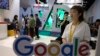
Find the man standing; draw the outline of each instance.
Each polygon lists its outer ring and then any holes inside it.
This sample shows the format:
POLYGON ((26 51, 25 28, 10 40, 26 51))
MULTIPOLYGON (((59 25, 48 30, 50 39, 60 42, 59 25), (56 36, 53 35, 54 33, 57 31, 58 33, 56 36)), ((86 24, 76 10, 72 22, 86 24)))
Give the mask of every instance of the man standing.
POLYGON ((69 24, 69 21, 67 20, 68 18, 68 12, 65 12, 64 15, 64 19, 61 23, 61 32, 59 37, 55 40, 51 40, 51 42, 60 42, 58 43, 62 44, 62 38, 61 37, 67 24, 69 24))
POLYGON ((39 27, 41 27, 41 22, 39 18, 38 19, 38 14, 35 14, 36 21, 35 32, 38 39, 40 38, 39 35, 39 27))

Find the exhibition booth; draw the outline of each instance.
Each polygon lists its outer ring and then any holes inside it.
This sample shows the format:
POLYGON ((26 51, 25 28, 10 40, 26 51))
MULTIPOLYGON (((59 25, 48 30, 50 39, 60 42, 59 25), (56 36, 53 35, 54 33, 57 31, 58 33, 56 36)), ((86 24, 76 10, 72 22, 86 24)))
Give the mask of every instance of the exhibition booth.
MULTIPOLYGON (((99 27, 100 25, 100 6, 99 8, 100 4, 100 0, 1 0, 0 3, 0 50, 3 50, 1 51, 0 52, 0 56, 17 56, 17 55, 14 49, 14 44, 18 39, 18 37, 25 35, 27 35, 27 37, 30 37, 31 34, 29 32, 28 34, 25 27, 26 25, 24 24, 28 22, 24 22, 23 24, 23 21, 25 17, 29 19, 30 19, 31 15, 30 17, 31 13, 33 15, 37 14, 39 19, 41 23, 41 26, 39 28, 39 34, 40 38, 38 40, 35 35, 34 37, 36 37, 31 40, 32 45, 33 44, 42 43, 43 45, 43 43, 47 45, 49 45, 52 41, 52 40, 57 40, 55 39, 59 38, 61 31, 61 23, 63 22, 64 18, 64 13, 66 12, 70 12, 70 8, 75 5, 82 6, 84 10, 84 20, 89 26, 91 30, 92 28, 90 27, 94 27, 94 24, 98 18, 99 20, 99 27), (14 16, 17 15, 17 17, 18 21, 16 25, 18 25, 18 29, 16 31, 14 24, 13 25, 14 21, 14 16)), ((90 49, 90 56, 99 56, 100 54, 98 53, 99 51, 99 46, 100 28, 95 35, 95 33, 91 31, 90 49)), ((71 21, 71 16, 69 15, 68 14, 67 19, 70 23, 71 21)), ((54 41, 52 42, 58 42, 59 44, 59 41, 54 41)), ((79 48, 78 46, 77 48, 79 48)), ((73 52, 75 52, 74 50, 73 52)))

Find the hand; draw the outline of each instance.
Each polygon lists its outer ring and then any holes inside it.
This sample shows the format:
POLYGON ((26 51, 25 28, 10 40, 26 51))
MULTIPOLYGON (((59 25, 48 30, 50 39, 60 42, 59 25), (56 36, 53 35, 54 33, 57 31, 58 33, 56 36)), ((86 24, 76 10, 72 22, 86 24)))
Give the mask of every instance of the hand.
POLYGON ((63 45, 64 44, 68 43, 67 42, 66 38, 62 38, 63 45))

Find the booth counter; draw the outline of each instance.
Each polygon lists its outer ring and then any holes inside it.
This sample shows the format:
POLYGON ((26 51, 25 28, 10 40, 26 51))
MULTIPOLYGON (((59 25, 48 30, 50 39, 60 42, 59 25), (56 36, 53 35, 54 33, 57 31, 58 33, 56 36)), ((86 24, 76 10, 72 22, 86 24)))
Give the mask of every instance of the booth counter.
POLYGON ((8 34, 7 33, 7 23, 3 22, 0 22, 0 39, 8 38, 7 37, 8 34))

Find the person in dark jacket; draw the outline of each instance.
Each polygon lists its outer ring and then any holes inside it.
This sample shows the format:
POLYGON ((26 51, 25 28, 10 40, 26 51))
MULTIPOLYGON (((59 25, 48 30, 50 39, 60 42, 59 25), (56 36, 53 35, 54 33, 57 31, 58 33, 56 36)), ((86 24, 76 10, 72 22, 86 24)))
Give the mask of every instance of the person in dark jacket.
POLYGON ((28 20, 29 20, 28 16, 25 16, 24 19, 24 35, 28 35, 28 20))
POLYGON ((35 32, 38 39, 40 38, 39 35, 39 27, 41 27, 41 22, 38 16, 38 14, 35 14, 36 21, 35 32))
POLYGON ((95 23, 90 25, 91 36, 93 37, 97 37, 98 31, 100 24, 100 19, 97 19, 95 23))
POLYGON ((54 41, 58 41, 61 45, 62 43, 62 38, 61 37, 67 24, 69 24, 69 21, 67 20, 68 14, 68 12, 65 12, 64 15, 64 19, 61 23, 61 31, 60 36, 55 40, 51 40, 54 41))

